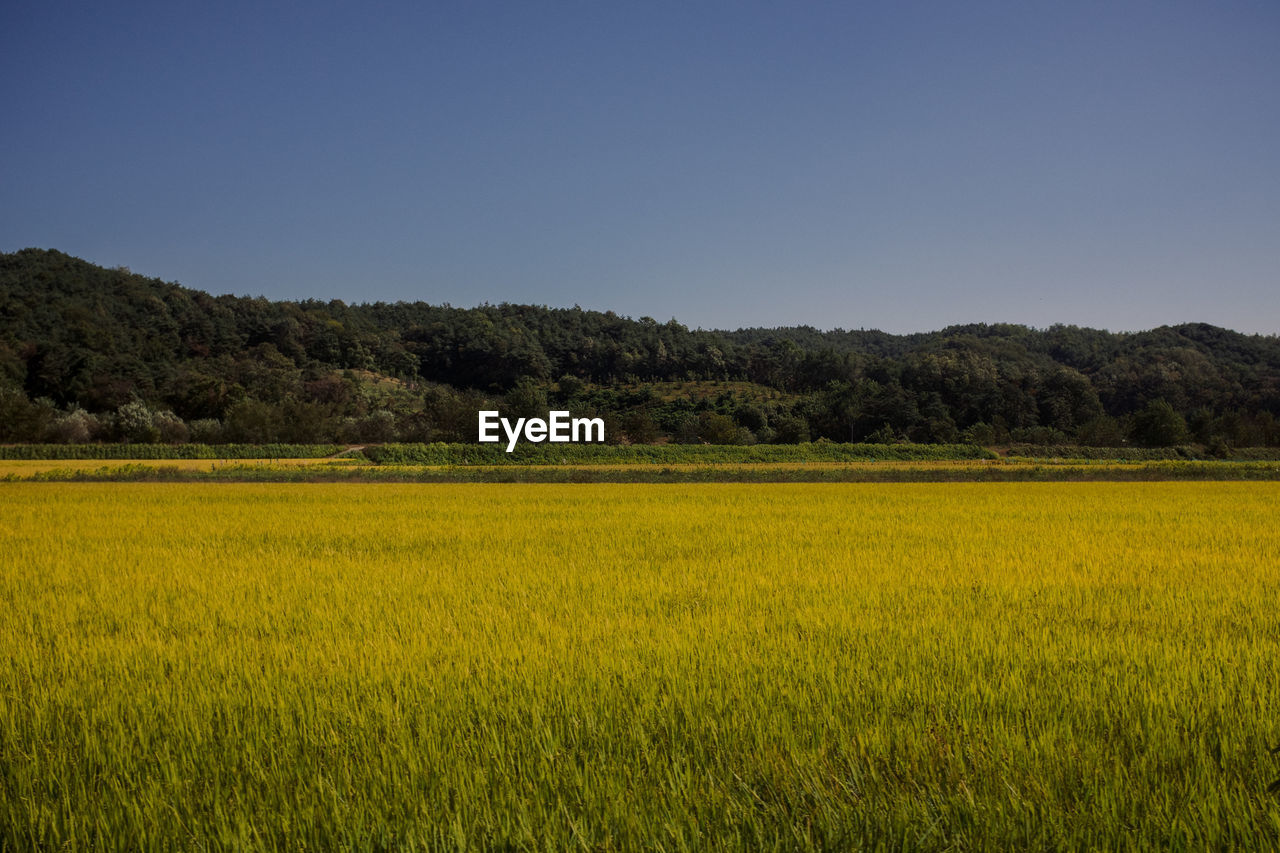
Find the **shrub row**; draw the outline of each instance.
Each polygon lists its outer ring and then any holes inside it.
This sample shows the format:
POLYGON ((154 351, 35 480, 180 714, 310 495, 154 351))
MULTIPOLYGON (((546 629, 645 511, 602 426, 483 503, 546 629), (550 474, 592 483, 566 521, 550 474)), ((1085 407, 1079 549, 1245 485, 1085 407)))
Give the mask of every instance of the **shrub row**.
POLYGON ((1248 461, 1280 460, 1280 448, 1245 448, 1231 449, 1219 454, 1212 453, 1198 445, 1182 445, 1170 447, 1095 447, 1072 445, 1053 445, 1013 444, 1007 448, 1007 456, 1032 459, 1099 460, 1125 462, 1196 460, 1206 461, 1217 459, 1248 461))
POLYGON ((28 444, 0 446, 0 460, 50 460, 93 459, 113 460, 136 459, 142 460, 165 459, 253 459, 320 458, 336 454, 344 448, 340 445, 265 444, 231 444, 219 445, 197 444, 179 444, 124 443, 120 444, 28 444))
POLYGON ((433 483, 713 483, 1041 482, 1250 481, 1280 481, 1280 466, 1272 462, 1154 461, 1133 466, 1009 464, 985 466, 873 466, 782 468, 760 466, 646 467, 485 465, 444 467, 389 466, 376 467, 249 465, 219 466, 207 471, 133 464, 95 469, 59 469, 26 475, 10 474, 0 477, 0 482, 122 482, 433 483))
POLYGON ((365 448, 364 453, 373 463, 384 465, 527 465, 648 463, 653 464, 708 463, 856 462, 873 461, 931 461, 996 459, 996 453, 974 445, 878 444, 848 444, 818 442, 792 445, 626 445, 520 444, 509 454, 498 444, 392 444, 365 448))

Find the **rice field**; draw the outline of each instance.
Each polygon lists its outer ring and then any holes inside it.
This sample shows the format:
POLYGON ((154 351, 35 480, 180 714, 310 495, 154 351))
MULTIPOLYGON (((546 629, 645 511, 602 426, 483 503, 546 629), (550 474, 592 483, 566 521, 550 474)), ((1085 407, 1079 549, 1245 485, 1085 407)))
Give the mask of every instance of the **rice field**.
POLYGON ((0 849, 924 850, 953 849, 1273 849, 1280 845, 1280 756, 1269 752, 1280 740, 1280 483, 617 484, 7 483, 0 497, 0 849))

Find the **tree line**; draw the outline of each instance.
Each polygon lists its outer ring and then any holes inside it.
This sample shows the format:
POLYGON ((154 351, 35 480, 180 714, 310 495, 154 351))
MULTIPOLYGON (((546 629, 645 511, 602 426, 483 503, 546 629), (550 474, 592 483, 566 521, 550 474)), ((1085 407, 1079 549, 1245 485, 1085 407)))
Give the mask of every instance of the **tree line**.
POLYGON ((814 441, 1079 444, 1092 446, 1201 444, 1210 449, 1280 445, 1280 340, 1195 323, 1124 334, 1064 325, 1038 329, 1006 324, 972 324, 912 335, 802 327, 716 331, 605 312, 506 304, 464 308, 415 302, 359 304, 219 296, 97 265, 49 249, 0 254, 0 442, 415 442, 475 440, 477 410, 494 409, 516 416, 544 414, 550 406, 604 418, 610 441, 740 444, 814 441))

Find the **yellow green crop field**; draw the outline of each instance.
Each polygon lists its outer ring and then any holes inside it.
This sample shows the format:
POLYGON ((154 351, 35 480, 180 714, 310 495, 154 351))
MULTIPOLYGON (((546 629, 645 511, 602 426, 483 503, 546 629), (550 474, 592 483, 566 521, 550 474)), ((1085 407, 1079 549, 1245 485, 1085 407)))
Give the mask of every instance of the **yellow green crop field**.
POLYGON ((1280 483, 625 484, 454 484, 50 483, 0 482, 0 850, 167 849, 841 850, 846 849, 1274 849, 1280 845, 1280 756, 1270 752, 1280 738, 1280 483))

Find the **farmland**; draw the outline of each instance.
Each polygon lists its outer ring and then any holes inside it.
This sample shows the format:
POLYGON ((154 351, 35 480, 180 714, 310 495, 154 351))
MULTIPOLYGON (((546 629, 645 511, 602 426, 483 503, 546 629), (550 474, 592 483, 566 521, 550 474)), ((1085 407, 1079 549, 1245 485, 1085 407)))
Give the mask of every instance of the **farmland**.
POLYGON ((985 459, 740 462, 577 462, 565 464, 456 464, 378 463, 357 457, 334 458, 232 459, 103 459, 0 460, 0 481, 78 482, 409 483, 560 483, 629 484, 758 483, 1060 482, 1249 481, 1280 481, 1280 461, 1170 460, 1123 461, 1084 459, 1010 458, 985 459))
POLYGON ((1274 522, 1280 484, 1260 483, 638 484, 544 485, 345 483, 8 483, 0 492, 0 849, 214 847, 608 849, 1075 848, 1273 848, 1280 843, 1280 801, 1267 788, 1280 774, 1280 705, 1280 532, 1274 522))

